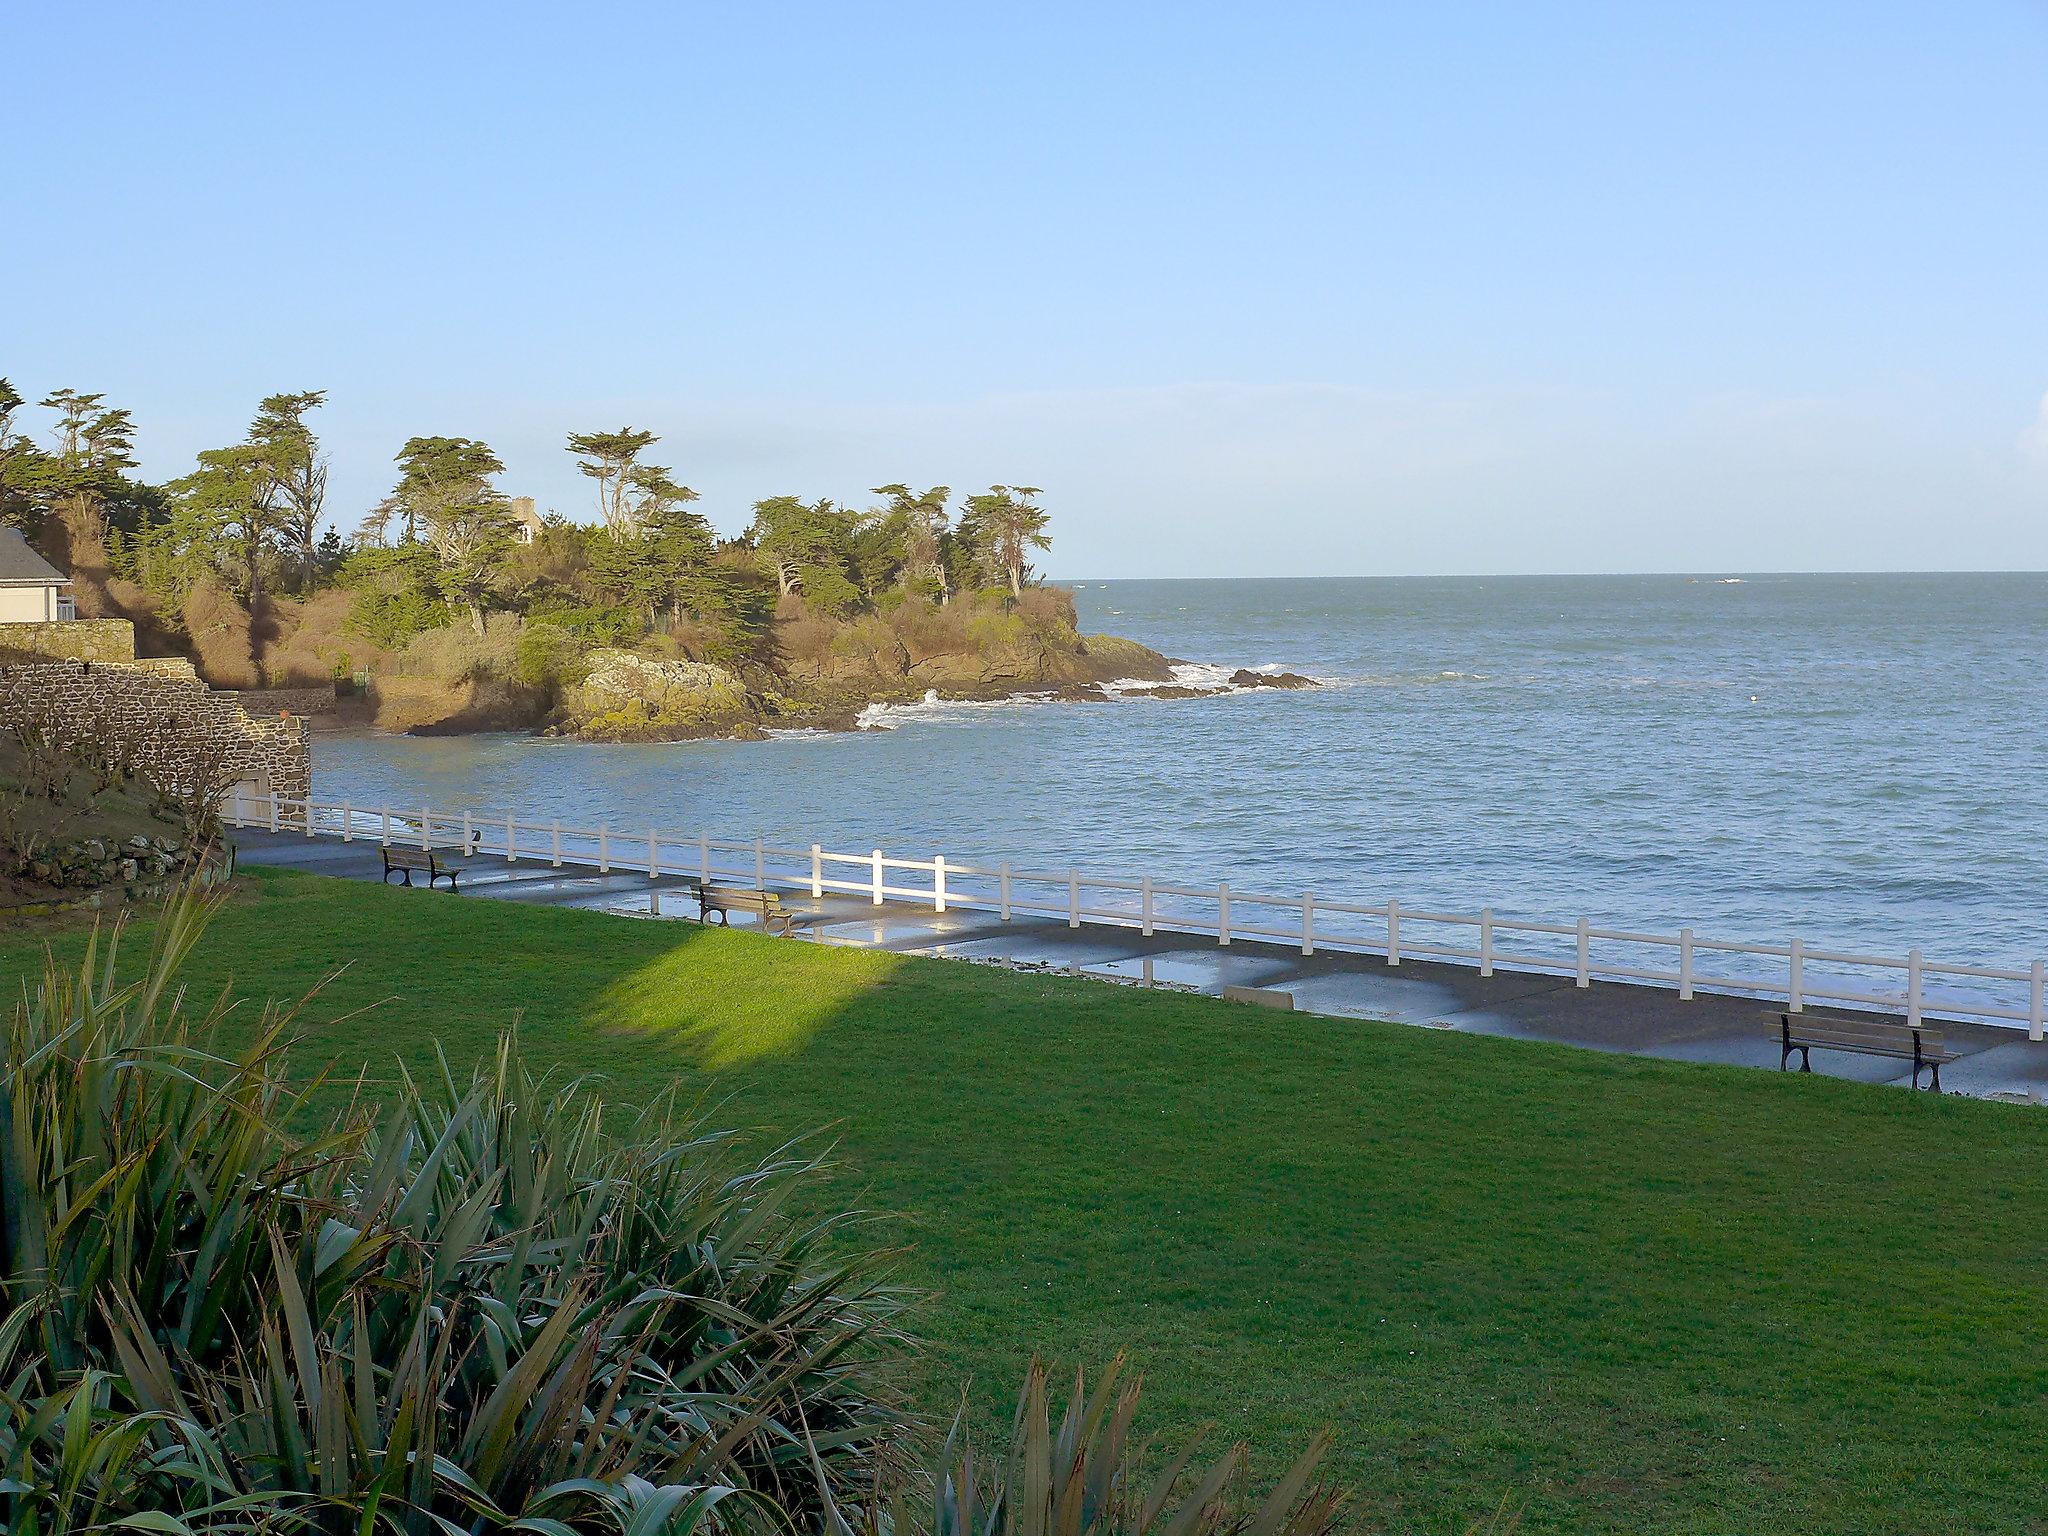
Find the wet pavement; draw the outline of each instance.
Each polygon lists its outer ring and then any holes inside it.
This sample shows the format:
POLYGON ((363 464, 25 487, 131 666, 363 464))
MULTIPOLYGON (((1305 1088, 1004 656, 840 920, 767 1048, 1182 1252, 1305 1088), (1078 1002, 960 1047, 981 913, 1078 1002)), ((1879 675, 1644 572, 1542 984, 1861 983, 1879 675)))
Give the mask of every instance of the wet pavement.
MULTIPOLYGON (((1392 967, 1380 956, 1320 948, 1310 957, 1289 946, 1240 939, 1225 947, 1195 935, 1160 932, 1148 937, 1133 928, 959 908, 938 914, 925 905, 832 894, 820 897, 770 881, 812 941, 1006 964, 1128 984, 1216 994, 1228 985, 1290 992, 1300 1009, 1335 1018, 1365 1018, 1662 1058, 1778 1069, 1780 1052, 1759 999, 1699 992, 1689 1001, 1664 988, 1599 981, 1581 989, 1571 977, 1500 969, 1487 978, 1471 967, 1408 959, 1392 967)), ((533 861, 471 856, 460 879, 464 895, 621 912, 692 921, 697 913, 692 880, 533 861)), ((2048 1043, 2030 1043, 2021 1029, 1947 1021, 1944 1042, 1958 1057, 1941 1071, 1944 1091, 2034 1103, 2048 1102, 2048 1043)), ((381 879, 379 844, 246 829, 235 832, 240 859, 344 878, 381 879)), ((1910 1063, 1818 1050, 1812 1058, 1815 1073, 1873 1083, 1908 1084, 1910 1063)))

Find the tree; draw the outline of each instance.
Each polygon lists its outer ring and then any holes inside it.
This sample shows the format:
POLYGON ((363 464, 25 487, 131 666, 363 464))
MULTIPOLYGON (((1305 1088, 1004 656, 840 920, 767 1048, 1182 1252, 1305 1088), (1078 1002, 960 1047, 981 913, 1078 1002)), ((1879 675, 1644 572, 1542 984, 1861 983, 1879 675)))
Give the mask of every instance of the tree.
MULTIPOLYGON (((645 509, 636 491, 635 476, 639 455, 660 439, 653 432, 627 427, 611 432, 571 434, 567 439, 569 451, 578 456, 579 471, 597 482, 599 509, 606 530, 616 540, 639 534, 645 509)), ((695 492, 684 492, 685 499, 695 499, 695 492)), ((654 472, 666 480, 667 470, 654 472)))
POLYGON ((318 523, 323 511, 328 467, 304 415, 324 402, 324 391, 265 397, 242 443, 199 453, 197 469, 172 485, 195 534, 210 524, 217 530, 223 548, 232 547, 238 560, 229 575, 232 586, 253 606, 265 592, 267 565, 280 560, 294 572, 301 588, 317 576, 318 523))
POLYGON ((302 585, 316 579, 319 564, 318 525, 323 511, 329 465, 312 430, 305 422, 306 413, 324 404, 325 391, 279 394, 264 398, 250 430, 249 441, 263 450, 275 483, 276 530, 302 585))
POLYGON ((275 550, 281 522, 281 496, 268 449, 259 443, 247 442, 199 453, 197 469, 170 485, 180 510, 180 522, 192 539, 205 541, 205 556, 226 575, 238 595, 253 606, 263 593, 265 559, 275 550))
POLYGON ((777 496, 758 502, 754 505, 755 519, 747 534, 755 550, 777 582, 779 595, 786 596, 804 589, 806 574, 828 569, 846 582, 846 556, 852 520, 828 499, 809 504, 794 496, 777 496))
POLYGON ((15 429, 14 416, 25 400, 8 379, 0 376, 0 523, 18 528, 32 537, 39 532, 42 508, 33 490, 45 477, 42 462, 46 457, 33 441, 15 429))
POLYGON ((875 494, 890 497, 889 514, 902 520, 902 578, 909 585, 925 584, 934 589, 942 605, 951 598, 951 583, 948 568, 954 537, 947 505, 951 488, 944 486, 931 487, 920 495, 912 492, 907 485, 898 483, 875 488, 875 494))
POLYGON ((1021 595, 1025 581, 1030 574, 1029 551, 1049 549, 1051 541, 1044 531, 1049 517, 1032 499, 1041 493, 1037 487, 993 485, 987 494, 970 497, 964 504, 960 535, 972 558, 997 580, 1007 582, 1013 597, 1021 595))
POLYGON ((387 496, 374 505, 359 522, 349 541, 358 550, 387 548, 390 523, 401 513, 397 496, 387 496))
POLYGON ((120 520, 129 525, 139 522, 150 501, 124 474, 136 466, 132 454, 134 427, 130 411, 103 407, 104 394, 63 389, 46 396, 39 404, 59 412, 57 453, 40 455, 31 482, 32 493, 39 494, 62 520, 75 559, 87 545, 103 544, 119 510, 130 514, 120 520))
POLYGON ((485 443, 465 438, 417 437, 408 440, 396 458, 402 473, 392 496, 409 527, 422 530, 440 565, 440 587, 449 602, 465 607, 479 636, 484 632, 484 607, 498 563, 512 539, 512 523, 505 497, 491 483, 491 476, 503 472, 503 464, 485 443))

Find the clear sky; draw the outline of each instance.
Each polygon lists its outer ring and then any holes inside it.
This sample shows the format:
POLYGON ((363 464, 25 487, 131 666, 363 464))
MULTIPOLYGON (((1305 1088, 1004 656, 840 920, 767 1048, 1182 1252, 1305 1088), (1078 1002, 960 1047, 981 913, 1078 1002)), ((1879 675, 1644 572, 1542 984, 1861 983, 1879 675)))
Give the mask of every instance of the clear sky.
POLYGON ((481 436, 509 463, 505 489, 585 517, 590 493, 560 445, 567 431, 642 425, 727 532, 769 493, 856 499, 881 482, 1038 484, 1056 515, 1053 572, 1072 576, 2048 566, 2048 0, 1722 4, 167 5, 153 2, 0 7, 7 168, 0 180, 0 370, 31 396, 69 384, 134 408, 148 475, 180 474, 196 449, 236 437, 262 393, 326 387, 334 518, 347 526, 390 485, 392 453, 414 432, 481 436))

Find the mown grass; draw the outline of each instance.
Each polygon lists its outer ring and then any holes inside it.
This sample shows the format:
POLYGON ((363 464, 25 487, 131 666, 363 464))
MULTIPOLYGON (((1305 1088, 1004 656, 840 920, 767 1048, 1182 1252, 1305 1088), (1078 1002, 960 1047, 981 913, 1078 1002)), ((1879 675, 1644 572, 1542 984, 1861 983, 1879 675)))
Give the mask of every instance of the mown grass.
MULTIPOLYGON (((1176 1440, 1201 1423, 1250 1436, 1267 1471, 1327 1422, 1368 1528, 1449 1531, 1508 1497, 1536 1532, 2046 1531, 2048 1119, 2034 1111, 1803 1077, 1635 1060, 1513 1042, 1251 1010, 1200 999, 566 911, 258 871, 203 944, 191 980, 253 999, 296 995, 345 965, 306 1013, 303 1062, 428 1068, 435 1036, 465 1061, 516 1015, 535 1058, 608 1075, 618 1097, 641 1099, 677 1082, 719 1104, 721 1119, 787 1132, 833 1126, 846 1196, 900 1214, 908 1278, 936 1293, 920 1314, 932 1406, 943 1411, 969 1375, 988 1423, 1034 1348, 1071 1363, 1131 1348, 1147 1371, 1147 1419, 1176 1440)), ((14 996, 47 940, 74 954, 83 937, 75 929, 0 936, 0 980, 14 996)))

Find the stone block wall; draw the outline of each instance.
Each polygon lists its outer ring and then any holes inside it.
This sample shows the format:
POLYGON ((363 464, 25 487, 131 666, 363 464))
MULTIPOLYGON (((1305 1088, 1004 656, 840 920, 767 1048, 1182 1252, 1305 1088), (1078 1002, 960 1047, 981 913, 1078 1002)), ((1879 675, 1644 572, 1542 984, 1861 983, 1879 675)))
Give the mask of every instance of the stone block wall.
MULTIPOLYGON (((57 718, 93 719, 103 712, 140 721, 167 713, 190 739, 223 745, 230 774, 244 782, 294 799, 310 794, 310 762, 304 718, 252 716, 232 693, 214 692, 198 679, 144 667, 66 660, 0 663, 0 725, 8 725, 23 711, 55 705, 57 718)), ((172 760, 153 767, 177 776, 180 764, 172 760)), ((71 629, 93 621, 73 621, 56 627, 71 629)))
POLYGON ((237 696, 240 703, 251 713, 260 716, 282 713, 310 716, 332 708, 336 697, 334 685, 313 687, 249 689, 241 690, 237 696))
POLYGON ((10 653, 47 658, 123 664, 135 660, 134 626, 128 619, 105 618, 23 623, 0 623, 0 658, 10 653))

